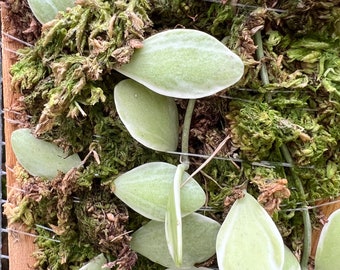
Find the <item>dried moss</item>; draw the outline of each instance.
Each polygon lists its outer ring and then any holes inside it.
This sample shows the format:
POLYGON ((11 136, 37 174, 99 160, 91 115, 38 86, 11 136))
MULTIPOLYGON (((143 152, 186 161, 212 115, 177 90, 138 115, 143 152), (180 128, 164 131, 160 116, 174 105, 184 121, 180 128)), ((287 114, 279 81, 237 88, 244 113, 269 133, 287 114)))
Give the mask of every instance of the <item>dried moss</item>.
MULTIPOLYGON (((224 201, 241 185, 247 184, 249 192, 260 197, 273 216, 286 242, 298 253, 301 249, 303 225, 299 211, 291 210, 298 207, 301 202, 313 204, 317 199, 339 196, 340 180, 339 161, 340 118, 339 19, 340 1, 237 1, 248 6, 237 7, 226 4, 198 1, 130 1, 82 0, 77 7, 59 15, 58 19, 44 26, 42 36, 34 48, 25 49, 20 60, 12 69, 14 89, 24 94, 26 110, 32 117, 30 124, 42 138, 55 142, 70 152, 79 152, 84 160, 84 169, 66 177, 62 175, 48 184, 19 173, 18 179, 26 179, 21 186, 28 192, 16 198, 13 211, 9 211, 13 218, 32 226, 37 223, 53 227, 61 243, 39 238, 38 242, 41 250, 37 253, 41 269, 70 269, 89 259, 101 250, 113 254, 113 261, 128 244, 128 238, 113 248, 106 240, 110 237, 104 233, 112 228, 100 211, 127 216, 127 212, 105 189, 119 174, 148 161, 160 160, 175 163, 178 157, 151 151, 144 148, 131 138, 118 118, 114 106, 112 88, 123 78, 113 71, 115 65, 126 62, 143 38, 156 31, 181 26, 203 30, 219 38, 240 55, 246 66, 245 75, 236 86, 216 96, 197 101, 190 133, 190 152, 198 154, 209 155, 226 135, 231 138, 219 154, 224 160, 213 160, 198 177, 208 196, 206 214, 221 222, 226 212, 224 201), (264 58, 258 59, 254 34, 261 30, 264 58), (286 163, 281 149, 285 144, 293 160, 293 164, 286 163), (265 83, 260 79, 265 65, 269 83, 265 83), (304 195, 296 184, 295 176, 303 183, 304 195), (74 202, 74 197, 80 197, 80 203, 74 202), (55 261, 64 258, 64 264, 55 261), (287 200, 287 188, 291 194, 287 200), (250 6, 261 6, 258 10, 250 6)), ((145 220, 129 209, 130 222, 121 219, 118 227, 122 232, 137 229, 145 220)), ((164 269, 141 257, 136 263, 136 269, 164 269)), ((177 101, 182 116, 187 103, 177 101)), ((203 162, 196 156, 193 160, 194 167, 203 162)), ((38 230, 41 236, 52 237, 47 231, 38 230)), ((317 226, 318 219, 315 215, 311 218, 317 226)))

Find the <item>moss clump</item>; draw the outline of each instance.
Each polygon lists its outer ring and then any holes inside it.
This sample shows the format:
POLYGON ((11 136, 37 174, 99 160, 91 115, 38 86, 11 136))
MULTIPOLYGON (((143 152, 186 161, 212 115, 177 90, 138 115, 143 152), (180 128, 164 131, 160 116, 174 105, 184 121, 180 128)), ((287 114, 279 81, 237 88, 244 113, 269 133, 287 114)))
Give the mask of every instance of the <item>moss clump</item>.
MULTIPOLYGON (((304 225, 298 208, 301 202, 306 206, 321 198, 332 198, 339 195, 340 182, 339 159, 340 120, 339 49, 339 1, 274 1, 271 7, 267 1, 237 1, 238 7, 229 4, 197 1, 146 1, 78 0, 75 7, 59 14, 56 20, 44 25, 41 36, 33 48, 27 48, 12 69, 13 89, 23 94, 24 108, 30 120, 23 124, 33 126, 37 135, 47 140, 55 142, 69 152, 78 152, 84 160, 84 168, 56 177, 51 183, 31 177, 19 168, 17 172, 20 188, 25 191, 10 195, 6 211, 11 220, 20 220, 32 228, 39 224, 52 228, 54 233, 36 229, 40 236, 37 241, 39 248, 37 269, 74 269, 101 251, 109 255, 117 267, 129 269, 135 263, 136 269, 164 269, 142 258, 136 260, 128 246, 130 230, 135 230, 146 221, 131 210, 121 205, 106 188, 119 174, 149 161, 165 161, 176 164, 178 157, 152 151, 144 148, 131 138, 118 118, 113 101, 113 86, 124 78, 114 71, 115 66, 126 63, 144 38, 155 32, 178 25, 202 30, 215 36, 240 55, 245 63, 246 71, 241 81, 233 88, 214 96, 197 101, 190 132, 190 153, 209 156, 226 135, 230 139, 219 154, 220 159, 213 160, 197 177, 208 195, 206 214, 221 222, 228 208, 225 203, 236 197, 238 189, 247 185, 248 191, 258 197, 277 223, 286 243, 299 254, 302 247, 304 225), (61 242, 45 239, 52 237, 61 242)), ((177 101, 182 119, 187 102, 177 101)), ((197 167, 203 159, 193 156, 190 161, 197 167)), ((313 225, 317 225, 318 218, 311 212, 313 225)))

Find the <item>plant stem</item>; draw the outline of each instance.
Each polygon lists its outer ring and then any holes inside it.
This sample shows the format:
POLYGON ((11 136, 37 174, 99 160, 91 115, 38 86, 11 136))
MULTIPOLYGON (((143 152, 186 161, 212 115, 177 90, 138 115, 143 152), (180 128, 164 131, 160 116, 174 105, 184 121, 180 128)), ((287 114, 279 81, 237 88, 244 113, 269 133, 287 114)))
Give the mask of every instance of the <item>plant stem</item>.
MULTIPOLYGON (((304 201, 303 206, 304 209, 302 213, 303 217, 304 231, 304 238, 303 251, 301 260, 300 265, 302 270, 308 270, 308 263, 311 251, 311 230, 312 232, 310 217, 308 209, 308 205, 304 201)), ((254 41, 257 46, 256 55, 259 61, 264 57, 263 44, 262 42, 261 31, 257 31, 254 37, 254 41)), ((305 198, 305 194, 303 186, 301 181, 295 172, 293 167, 290 169, 292 177, 298 190, 301 195, 305 198)), ((261 79, 264 85, 269 84, 269 78, 267 68, 265 64, 266 63, 262 63, 260 73, 261 79)), ((283 144, 280 149, 284 157, 287 162, 293 165, 294 163, 287 146, 283 144)), ((268 103, 272 98, 270 93, 267 93, 266 99, 268 103)))
MULTIPOLYGON (((301 260, 300 265, 302 270, 307 270, 308 268, 308 263, 311 251, 311 245, 312 229, 309 212, 308 210, 308 206, 306 202, 303 202, 302 208, 303 207, 302 213, 304 226, 304 232, 303 251, 301 260)), ((305 198, 305 194, 303 186, 301 181, 297 175, 296 174, 293 167, 290 168, 290 169, 292 177, 299 192, 302 196, 304 198, 305 198)), ((281 147, 281 151, 283 155, 288 163, 293 164, 293 160, 292 159, 289 151, 286 145, 284 143, 281 147)))
MULTIPOLYGON (((262 39, 261 35, 261 31, 257 31, 254 36, 254 41, 257 46, 256 55, 258 60, 260 60, 264 58, 264 53, 262 39)), ((269 84, 269 79, 266 65, 263 63, 262 62, 260 73, 261 79, 264 85, 269 84)))
MULTIPOLYGON (((257 31, 254 36, 254 41, 257 46, 256 55, 257 56, 257 60, 261 61, 264 57, 263 43, 262 42, 261 31, 257 31)), ((262 81, 264 85, 266 85, 270 83, 266 65, 263 61, 261 64, 260 74, 261 80, 262 81)), ((271 93, 267 93, 266 98, 268 103, 272 98, 271 93)))
POLYGON ((182 136, 181 149, 182 154, 181 157, 181 163, 186 164, 189 166, 189 158, 187 154, 189 153, 189 142, 190 128, 192 116, 196 100, 197 99, 189 99, 185 115, 183 126, 182 136))

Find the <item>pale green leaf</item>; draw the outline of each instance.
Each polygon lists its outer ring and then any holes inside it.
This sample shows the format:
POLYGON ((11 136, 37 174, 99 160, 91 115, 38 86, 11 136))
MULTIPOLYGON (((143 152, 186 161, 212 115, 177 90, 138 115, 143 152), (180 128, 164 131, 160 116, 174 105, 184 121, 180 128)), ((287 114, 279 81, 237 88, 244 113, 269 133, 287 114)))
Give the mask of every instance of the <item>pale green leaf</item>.
POLYGON ((73 168, 81 165, 81 160, 77 154, 69 155, 60 148, 54 144, 37 138, 31 133, 29 129, 23 128, 14 131, 11 136, 11 142, 14 153, 20 165, 32 175, 42 177, 49 179, 53 179, 58 173, 58 171, 66 173, 73 168))
POLYGON ((328 221, 324 226, 321 232, 319 240, 317 247, 315 259, 315 270, 332 270, 337 269, 340 265, 340 209, 338 209, 329 216, 328 221))
MULTIPOLYGON (((216 236, 220 227, 219 223, 209 218, 199 214, 195 213, 187 216, 182 219, 183 239, 183 257, 182 268, 191 267, 197 263, 204 262, 215 254, 215 248, 216 236)), ((133 250, 155 262, 167 267, 176 269, 175 264, 169 253, 165 237, 164 224, 163 222, 151 221, 132 234, 131 247, 133 250)))
POLYGON ((156 34, 144 40, 142 48, 135 51, 129 63, 118 67, 117 71, 137 81, 152 90, 162 95, 180 98, 200 98, 214 94, 234 84, 242 77, 244 70, 244 65, 240 58, 226 47, 225 45, 209 34, 197 30, 187 29, 172 29, 156 34))
MULTIPOLYGON (((137 167, 119 176, 114 182, 113 191, 115 195, 131 208, 142 215, 150 219, 161 221, 165 222, 165 215, 169 197, 169 192, 172 186, 174 177, 176 172, 176 166, 162 162, 152 162, 137 167)), ((199 209, 204 203, 206 198, 203 190, 197 182, 193 179, 181 188, 180 197, 181 195, 181 208, 182 216, 185 216, 199 209)), ((190 174, 184 173, 184 179, 188 178, 190 174)))
POLYGON ((80 270, 108 270, 110 269, 106 267, 102 267, 108 262, 103 254, 101 254, 95 257, 86 264, 79 269, 80 270))
POLYGON ((130 133, 132 137, 144 145, 152 149, 160 151, 173 151, 177 148, 178 140, 178 114, 176 105, 174 99, 160 95, 148 89, 144 86, 130 79, 122 81, 115 86, 114 97, 117 111, 122 121, 130 133))
POLYGON ((259 203, 249 194, 245 193, 244 197, 238 200, 234 203, 222 225, 217 237, 216 246, 217 259, 220 270, 251 270, 265 270, 282 269, 284 261, 284 246, 282 238, 275 224, 271 218, 259 203))
POLYGON ((54 19, 59 11, 65 11, 67 7, 73 7, 75 1, 73 0, 28 0, 28 3, 32 12, 34 15, 39 21, 39 22, 43 24, 48 22, 54 19))
POLYGON ((284 261, 283 270, 301 270, 301 267, 297 259, 287 246, 284 246, 284 261))
POLYGON ((183 177, 185 170, 188 166, 184 164, 177 165, 177 168, 173 182, 173 186, 170 191, 167 208, 165 219, 165 233, 169 252, 174 261, 176 266, 180 267, 182 263, 182 258, 183 254, 182 247, 182 228, 181 209, 181 205, 180 190, 183 177))

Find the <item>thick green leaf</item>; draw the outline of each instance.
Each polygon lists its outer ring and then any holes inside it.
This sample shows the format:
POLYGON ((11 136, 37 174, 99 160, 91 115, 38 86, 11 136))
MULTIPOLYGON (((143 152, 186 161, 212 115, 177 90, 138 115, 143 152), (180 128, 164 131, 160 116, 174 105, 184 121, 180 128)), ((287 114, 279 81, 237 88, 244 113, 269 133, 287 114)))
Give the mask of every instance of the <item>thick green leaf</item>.
POLYGON ((177 165, 177 168, 173 182, 173 186, 170 191, 167 208, 165 219, 165 233, 169 252, 174 261, 176 266, 180 267, 182 263, 182 258, 183 254, 182 247, 182 228, 181 209, 181 205, 180 190, 183 177, 185 171, 188 166, 184 164, 177 165))
POLYGON ((39 21, 39 22, 43 24, 48 22, 54 19, 59 11, 65 11, 67 7, 73 7, 75 1, 73 0, 28 0, 28 3, 34 15, 39 21))
POLYGON ((297 259, 287 246, 284 246, 284 263, 283 270, 301 270, 301 267, 297 259))
MULTIPOLYGON (((171 189, 176 171, 176 166, 162 162, 151 162, 137 167, 119 176, 114 182, 113 191, 117 197, 134 210, 147 218, 165 222, 166 209, 169 197, 169 192, 171 189)), ((181 195, 181 208, 182 216, 185 216, 199 209, 204 203, 206 198, 203 190, 197 182, 193 179, 181 188, 180 197, 181 195)), ((184 173, 184 181, 190 174, 184 173)))
POLYGON ((173 151, 177 148, 178 140, 178 114, 176 105, 174 99, 160 95, 150 90, 144 86, 130 79, 122 81, 115 86, 114 97, 117 111, 122 121, 130 133, 132 137, 144 145, 152 149, 162 151, 173 151))
POLYGON ((179 98, 199 98, 211 95, 228 87, 234 84, 242 77, 244 70, 244 65, 240 58, 219 41, 215 38, 208 34, 200 31, 189 29, 175 29, 162 32, 154 35, 144 40, 142 48, 136 50, 128 64, 120 66, 117 70, 123 74, 135 80, 156 92, 163 95, 179 98))
POLYGON ((11 142, 14 153, 20 165, 32 175, 42 177, 49 179, 53 179, 58 173, 58 171, 66 173, 71 169, 80 165, 81 161, 77 154, 69 155, 60 148, 53 144, 37 138, 31 133, 29 129, 19 129, 14 131, 11 136, 11 142))
POLYGON ((338 269, 340 265, 340 209, 338 209, 329 216, 328 221, 324 226, 321 232, 317 248, 315 259, 315 270, 331 270, 338 269))
POLYGON ((102 267, 107 263, 107 261, 104 255, 102 253, 91 260, 85 265, 78 270, 108 270, 110 269, 106 267, 102 267))
POLYGON ((284 261, 284 246, 282 238, 275 224, 267 213, 257 201, 250 195, 245 192, 245 196, 234 203, 221 227, 217 237, 216 246, 217 259, 220 270, 240 270, 238 269, 265 270, 282 269, 284 261))
MULTIPOLYGON (((202 262, 214 255, 215 251, 215 242, 217 233, 220 227, 219 223, 209 218, 199 214, 195 213, 187 216, 182 219, 183 233, 183 258, 182 267, 192 267, 194 264, 202 262)), ((170 255, 168 249, 165 237, 164 224, 163 222, 151 221, 132 234, 131 248, 135 251, 155 262, 167 267, 176 268, 175 264, 170 255)))

